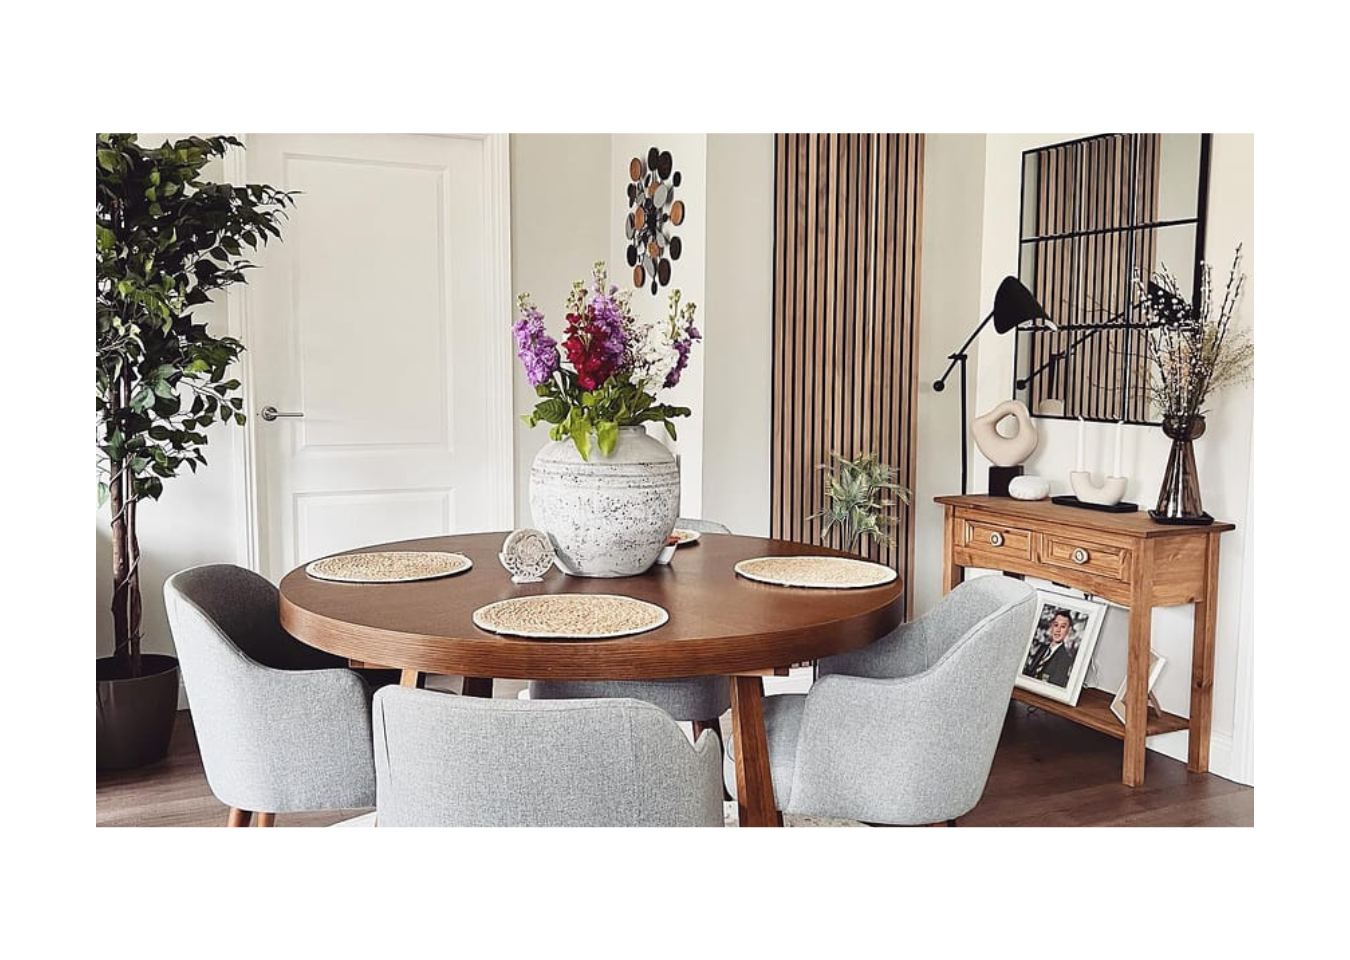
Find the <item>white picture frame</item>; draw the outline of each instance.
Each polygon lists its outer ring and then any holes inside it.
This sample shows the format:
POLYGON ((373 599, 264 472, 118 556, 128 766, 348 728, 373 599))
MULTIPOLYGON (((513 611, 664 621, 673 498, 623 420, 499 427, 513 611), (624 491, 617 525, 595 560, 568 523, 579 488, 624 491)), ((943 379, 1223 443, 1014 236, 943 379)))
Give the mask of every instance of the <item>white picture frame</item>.
MULTIPOLYGON (((1126 724, 1126 717, 1124 701, 1126 695, 1128 676, 1120 684, 1110 705, 1110 710, 1122 724, 1126 724)), ((1167 659, 1150 650, 1150 665, 1147 682, 1149 695, 1167 661, 1167 659)))
POLYGON ((1036 614, 1031 633, 1024 648, 1015 687, 1076 707, 1107 608, 1104 602, 1076 597, 1050 590, 1038 589, 1036 614))

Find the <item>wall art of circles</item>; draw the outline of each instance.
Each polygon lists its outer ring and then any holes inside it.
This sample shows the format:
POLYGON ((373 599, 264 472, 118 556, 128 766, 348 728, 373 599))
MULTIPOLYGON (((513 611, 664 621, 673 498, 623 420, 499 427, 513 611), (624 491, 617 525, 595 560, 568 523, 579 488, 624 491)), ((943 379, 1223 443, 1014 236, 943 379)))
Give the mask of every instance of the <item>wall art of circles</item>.
POLYGON ((627 192, 630 211, 626 216, 625 231, 629 242, 626 251, 628 265, 633 268, 633 283, 637 289, 649 284, 652 295, 669 283, 672 261, 680 259, 683 241, 671 231, 683 223, 686 211, 682 200, 675 199, 676 190, 681 184, 681 173, 673 169, 671 154, 652 145, 645 159, 634 157, 630 162, 627 192))

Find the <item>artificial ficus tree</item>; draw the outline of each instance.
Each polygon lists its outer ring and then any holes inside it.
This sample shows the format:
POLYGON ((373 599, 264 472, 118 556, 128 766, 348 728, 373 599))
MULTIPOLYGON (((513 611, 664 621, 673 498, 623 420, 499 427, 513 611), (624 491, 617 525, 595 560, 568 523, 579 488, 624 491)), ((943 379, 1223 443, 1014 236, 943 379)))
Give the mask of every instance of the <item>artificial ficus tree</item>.
POLYGON ((253 267, 244 253, 281 236, 280 225, 295 195, 266 185, 237 186, 201 180, 201 170, 213 159, 242 144, 235 137, 192 137, 148 148, 137 144, 135 134, 96 135, 97 360, 96 389, 100 502, 110 502, 112 544, 114 651, 127 676, 140 676, 141 600, 136 512, 139 501, 160 497, 165 480, 205 463, 206 428, 217 422, 246 423, 239 381, 230 378, 230 367, 244 348, 238 340, 213 335, 192 312, 210 301, 213 292, 246 280, 245 271, 253 267))

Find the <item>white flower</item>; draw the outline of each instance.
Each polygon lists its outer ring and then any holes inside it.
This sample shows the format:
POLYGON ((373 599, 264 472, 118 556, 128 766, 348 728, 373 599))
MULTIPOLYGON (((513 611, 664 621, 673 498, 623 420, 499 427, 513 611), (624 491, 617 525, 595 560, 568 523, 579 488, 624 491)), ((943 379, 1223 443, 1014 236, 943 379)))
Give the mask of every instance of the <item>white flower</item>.
POLYGON ((653 394, 663 386, 667 378, 679 361, 680 355, 671 340, 665 323, 658 322, 644 326, 639 343, 634 363, 636 378, 646 382, 646 389, 653 394))

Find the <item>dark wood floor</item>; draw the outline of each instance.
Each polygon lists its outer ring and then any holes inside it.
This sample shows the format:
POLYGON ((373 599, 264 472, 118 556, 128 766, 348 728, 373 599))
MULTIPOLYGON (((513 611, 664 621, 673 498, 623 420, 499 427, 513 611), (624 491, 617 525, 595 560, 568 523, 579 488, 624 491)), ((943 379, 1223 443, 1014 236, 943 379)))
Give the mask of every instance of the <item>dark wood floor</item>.
MULTIPOLYGON (((1215 776, 1188 773, 1184 764, 1149 751, 1145 786, 1131 789, 1120 784, 1121 742, 1019 703, 1012 703, 985 793, 979 805, 959 821, 960 826, 1254 826, 1254 789, 1215 776)), ((96 818, 99 826, 225 826, 226 810, 211 794, 204 775, 189 712, 180 712, 169 756, 159 764, 137 771, 97 776, 96 818)), ((367 811, 277 815, 276 826, 325 826, 367 811)))

